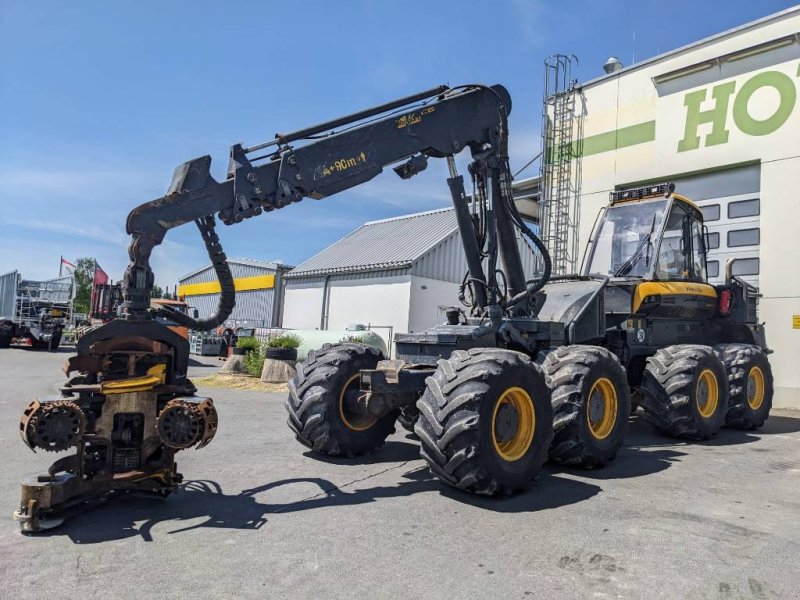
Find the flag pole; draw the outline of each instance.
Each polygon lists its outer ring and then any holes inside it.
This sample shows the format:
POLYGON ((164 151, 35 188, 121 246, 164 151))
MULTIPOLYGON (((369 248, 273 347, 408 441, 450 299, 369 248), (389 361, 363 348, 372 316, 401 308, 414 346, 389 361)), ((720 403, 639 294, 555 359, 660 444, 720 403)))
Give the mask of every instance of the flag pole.
POLYGON ((60 255, 59 274, 59 278, 63 277, 62 276, 63 262, 63 255, 60 255))

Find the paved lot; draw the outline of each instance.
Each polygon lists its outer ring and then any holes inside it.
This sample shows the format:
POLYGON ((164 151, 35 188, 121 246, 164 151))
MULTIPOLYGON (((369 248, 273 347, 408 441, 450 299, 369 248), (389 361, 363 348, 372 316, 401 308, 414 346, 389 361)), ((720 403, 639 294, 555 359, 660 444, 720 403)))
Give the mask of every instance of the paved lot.
MULTIPOLYGON (((223 390, 200 390, 216 399, 221 421, 219 435, 207 449, 180 453, 177 461, 188 482, 180 493, 165 500, 130 495, 81 515, 46 536, 23 537, 11 517, 22 477, 48 466, 55 455, 33 454, 18 440, 18 416, 31 397, 53 393, 62 380, 59 368, 70 351, 52 354, 3 349, 0 362, 0 591, 2 598, 261 598, 265 597, 370 598, 447 598, 462 597, 798 598, 800 578, 800 412, 776 411, 762 432, 724 431, 708 444, 683 444, 653 435, 645 424, 634 418, 627 446, 610 468, 590 472, 549 469, 529 492, 502 500, 475 498, 441 486, 425 469, 413 440, 396 433, 378 455, 351 461, 314 461, 288 432, 281 395, 223 390)), ((217 363, 206 359, 212 366, 194 366, 193 375, 212 374, 217 363)))

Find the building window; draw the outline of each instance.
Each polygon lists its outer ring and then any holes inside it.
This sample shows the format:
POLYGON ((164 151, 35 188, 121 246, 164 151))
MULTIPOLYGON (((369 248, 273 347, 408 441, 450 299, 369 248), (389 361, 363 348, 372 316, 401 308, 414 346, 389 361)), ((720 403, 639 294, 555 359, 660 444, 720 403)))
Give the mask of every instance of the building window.
POLYGON ((717 204, 710 205, 701 207, 701 211, 702 211, 705 222, 715 221, 720 219, 720 206, 721 205, 717 204))
POLYGON ((760 228, 753 228, 743 230, 729 231, 727 235, 727 243, 728 247, 734 247, 754 245, 758 245, 760 241, 760 228))
POLYGON ((728 205, 728 218, 739 218, 751 216, 756 216, 760 214, 760 199, 751 199, 753 200, 748 200, 732 202, 728 205))
POLYGON ((713 233, 708 233, 708 239, 707 237, 708 245, 708 250, 719 248, 720 242, 720 235, 717 231, 713 233))
POLYGON ((719 261, 708 261, 707 266, 708 276, 709 278, 718 277, 719 273, 719 261))
POLYGON ((759 274, 759 258, 751 258, 749 259, 741 259, 736 261, 733 266, 733 275, 740 276, 755 275, 759 274))

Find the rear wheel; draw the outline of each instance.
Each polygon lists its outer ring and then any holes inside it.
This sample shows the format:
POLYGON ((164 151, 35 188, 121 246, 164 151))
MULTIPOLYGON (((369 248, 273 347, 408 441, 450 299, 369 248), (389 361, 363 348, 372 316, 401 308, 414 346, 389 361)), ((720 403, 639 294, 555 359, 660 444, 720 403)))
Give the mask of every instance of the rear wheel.
POLYGON ((714 347, 716 354, 723 362, 729 381, 729 403, 724 426, 738 429, 749 430, 761 427, 767 419, 772 406, 773 386, 773 378, 770 365, 764 351, 757 346, 745 344, 721 344, 714 347))
POLYGON ((11 344, 11 339, 13 338, 9 335, 4 335, 0 336, 0 348, 9 348, 11 344))
POLYGON ((360 393, 360 369, 374 369, 383 356, 376 349, 359 344, 324 345, 320 350, 309 352, 308 358, 297 366, 297 375, 289 383, 289 393, 285 406, 289 414, 288 424, 300 442, 319 453, 334 456, 340 455, 353 456, 367 453, 382 445, 387 437, 393 433, 397 410, 379 418, 368 417, 358 412, 354 405, 360 393))
POLYGON ((605 348, 593 346, 572 345, 558 348, 548 354, 543 366, 551 392, 554 411, 554 437, 550 450, 550 459, 563 464, 590 467, 601 466, 612 460, 623 443, 628 427, 630 409, 630 394, 625 371, 614 354, 605 348))
POLYGON ((509 350, 481 348, 454 352, 448 360, 440 360, 435 374, 428 379, 426 390, 417 403, 420 413, 415 430, 421 442, 421 454, 435 474, 448 484, 470 492, 489 495, 506 494, 525 488, 537 476, 546 460, 552 436, 552 409, 549 392, 541 368, 523 354, 509 350))
POLYGON ((695 345, 675 345, 658 350, 655 355, 647 359, 642 386, 642 406, 646 420, 658 430, 673 437, 689 439, 707 439, 716 434, 724 423, 728 405, 728 380, 722 363, 709 346, 695 345))

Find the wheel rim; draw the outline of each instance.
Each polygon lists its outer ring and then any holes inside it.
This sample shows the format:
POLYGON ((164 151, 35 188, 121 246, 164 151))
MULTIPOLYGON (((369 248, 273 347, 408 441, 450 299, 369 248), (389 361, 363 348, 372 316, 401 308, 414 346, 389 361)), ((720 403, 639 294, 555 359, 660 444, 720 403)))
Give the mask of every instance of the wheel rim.
POLYGON ((347 380, 347 381, 342 387, 339 396, 338 408, 340 417, 345 426, 352 431, 360 432, 369 429, 376 422, 375 418, 364 415, 352 410, 348 405, 348 400, 354 400, 353 395, 357 396, 360 390, 358 385, 360 374, 358 373, 347 380))
POLYGON ((593 385, 588 395, 586 413, 588 426, 591 434, 595 439, 602 440, 607 438, 614 428, 616 421, 618 401, 616 390, 611 381, 606 378, 600 378, 593 385))
POLYGON ((759 367, 755 366, 750 369, 748 374, 747 385, 747 402, 751 409, 756 410, 760 408, 763 402, 765 395, 765 379, 762 371, 759 367))
POLYGON ((716 411, 718 405, 719 389, 717 379, 714 373, 710 369, 705 369, 700 374, 696 389, 696 402, 700 415, 705 418, 711 417, 716 411))
POLYGON ((513 462, 523 457, 530 447, 534 437, 535 425, 535 412, 533 402, 530 396, 524 389, 517 387, 511 387, 501 394, 494 407, 492 422, 492 439, 495 451, 504 461, 513 462))

